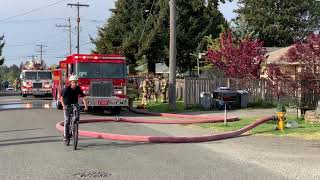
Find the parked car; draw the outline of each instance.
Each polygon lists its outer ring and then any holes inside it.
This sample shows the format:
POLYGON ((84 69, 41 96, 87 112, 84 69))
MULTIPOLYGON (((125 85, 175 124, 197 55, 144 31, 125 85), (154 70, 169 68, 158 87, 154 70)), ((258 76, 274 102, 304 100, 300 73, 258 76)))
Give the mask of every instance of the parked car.
POLYGON ((7 89, 6 87, 6 91, 13 91, 14 89, 13 85, 9 85, 7 89))

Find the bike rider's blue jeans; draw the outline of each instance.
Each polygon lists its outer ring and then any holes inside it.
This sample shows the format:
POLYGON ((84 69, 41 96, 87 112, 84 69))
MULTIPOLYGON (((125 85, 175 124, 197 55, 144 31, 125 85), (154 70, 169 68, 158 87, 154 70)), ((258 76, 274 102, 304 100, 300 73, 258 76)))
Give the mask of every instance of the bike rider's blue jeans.
MULTIPOLYGON (((71 105, 66 105, 66 110, 64 110, 64 137, 66 137, 70 134, 69 129, 70 124, 73 112, 73 109, 71 105)), ((79 105, 76 105, 77 111, 76 116, 76 120, 79 120, 80 114, 80 109, 79 105)))

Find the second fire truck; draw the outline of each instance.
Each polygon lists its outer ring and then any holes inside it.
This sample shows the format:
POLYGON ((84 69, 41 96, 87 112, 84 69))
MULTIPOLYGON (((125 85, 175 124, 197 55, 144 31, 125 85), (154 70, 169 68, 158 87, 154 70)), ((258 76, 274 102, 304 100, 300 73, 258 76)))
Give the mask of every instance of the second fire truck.
POLYGON ((35 60, 31 60, 26 62, 27 63, 23 65, 21 75, 20 73, 21 85, 21 93, 23 97, 27 97, 29 95, 45 95, 52 96, 52 71, 50 68, 46 68, 45 64, 44 64, 43 60, 39 60, 39 61, 35 60))

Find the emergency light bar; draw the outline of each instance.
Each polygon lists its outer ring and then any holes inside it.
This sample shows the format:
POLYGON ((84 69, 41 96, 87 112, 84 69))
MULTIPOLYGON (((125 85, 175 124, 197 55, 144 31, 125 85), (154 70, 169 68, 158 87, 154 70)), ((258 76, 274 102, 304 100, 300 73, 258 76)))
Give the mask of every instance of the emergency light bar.
POLYGON ((95 56, 74 56, 75 59, 93 59, 97 60, 98 59, 113 60, 125 60, 125 57, 105 57, 101 56, 103 57, 95 56))

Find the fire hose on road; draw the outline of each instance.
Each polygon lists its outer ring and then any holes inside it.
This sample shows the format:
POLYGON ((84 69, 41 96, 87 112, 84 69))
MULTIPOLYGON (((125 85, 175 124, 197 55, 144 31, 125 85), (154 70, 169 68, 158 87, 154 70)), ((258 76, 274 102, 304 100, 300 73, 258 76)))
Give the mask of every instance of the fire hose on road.
MULTIPOLYGON (((203 142, 210 141, 219 140, 236 137, 254 128, 259 125, 264 123, 270 120, 274 119, 274 116, 269 116, 259 119, 251 124, 237 130, 220 134, 213 135, 197 136, 180 137, 170 136, 156 136, 134 135, 130 135, 116 134, 97 132, 80 130, 78 134, 81 136, 104 139, 124 141, 140 142, 159 143, 186 143, 203 142)), ((159 116, 181 118, 187 118, 180 120, 151 120, 127 118, 111 119, 92 119, 80 120, 80 124, 91 123, 123 122, 128 123, 138 123, 161 124, 185 124, 208 123, 215 123, 224 121, 224 116, 202 116, 188 115, 176 114, 162 113, 148 112, 135 109, 129 107, 129 110, 135 113, 155 116, 159 116)), ((63 133, 64 126, 64 122, 60 122, 56 124, 56 128, 63 133)), ((230 117, 226 120, 229 122, 239 120, 237 117, 230 117)))

